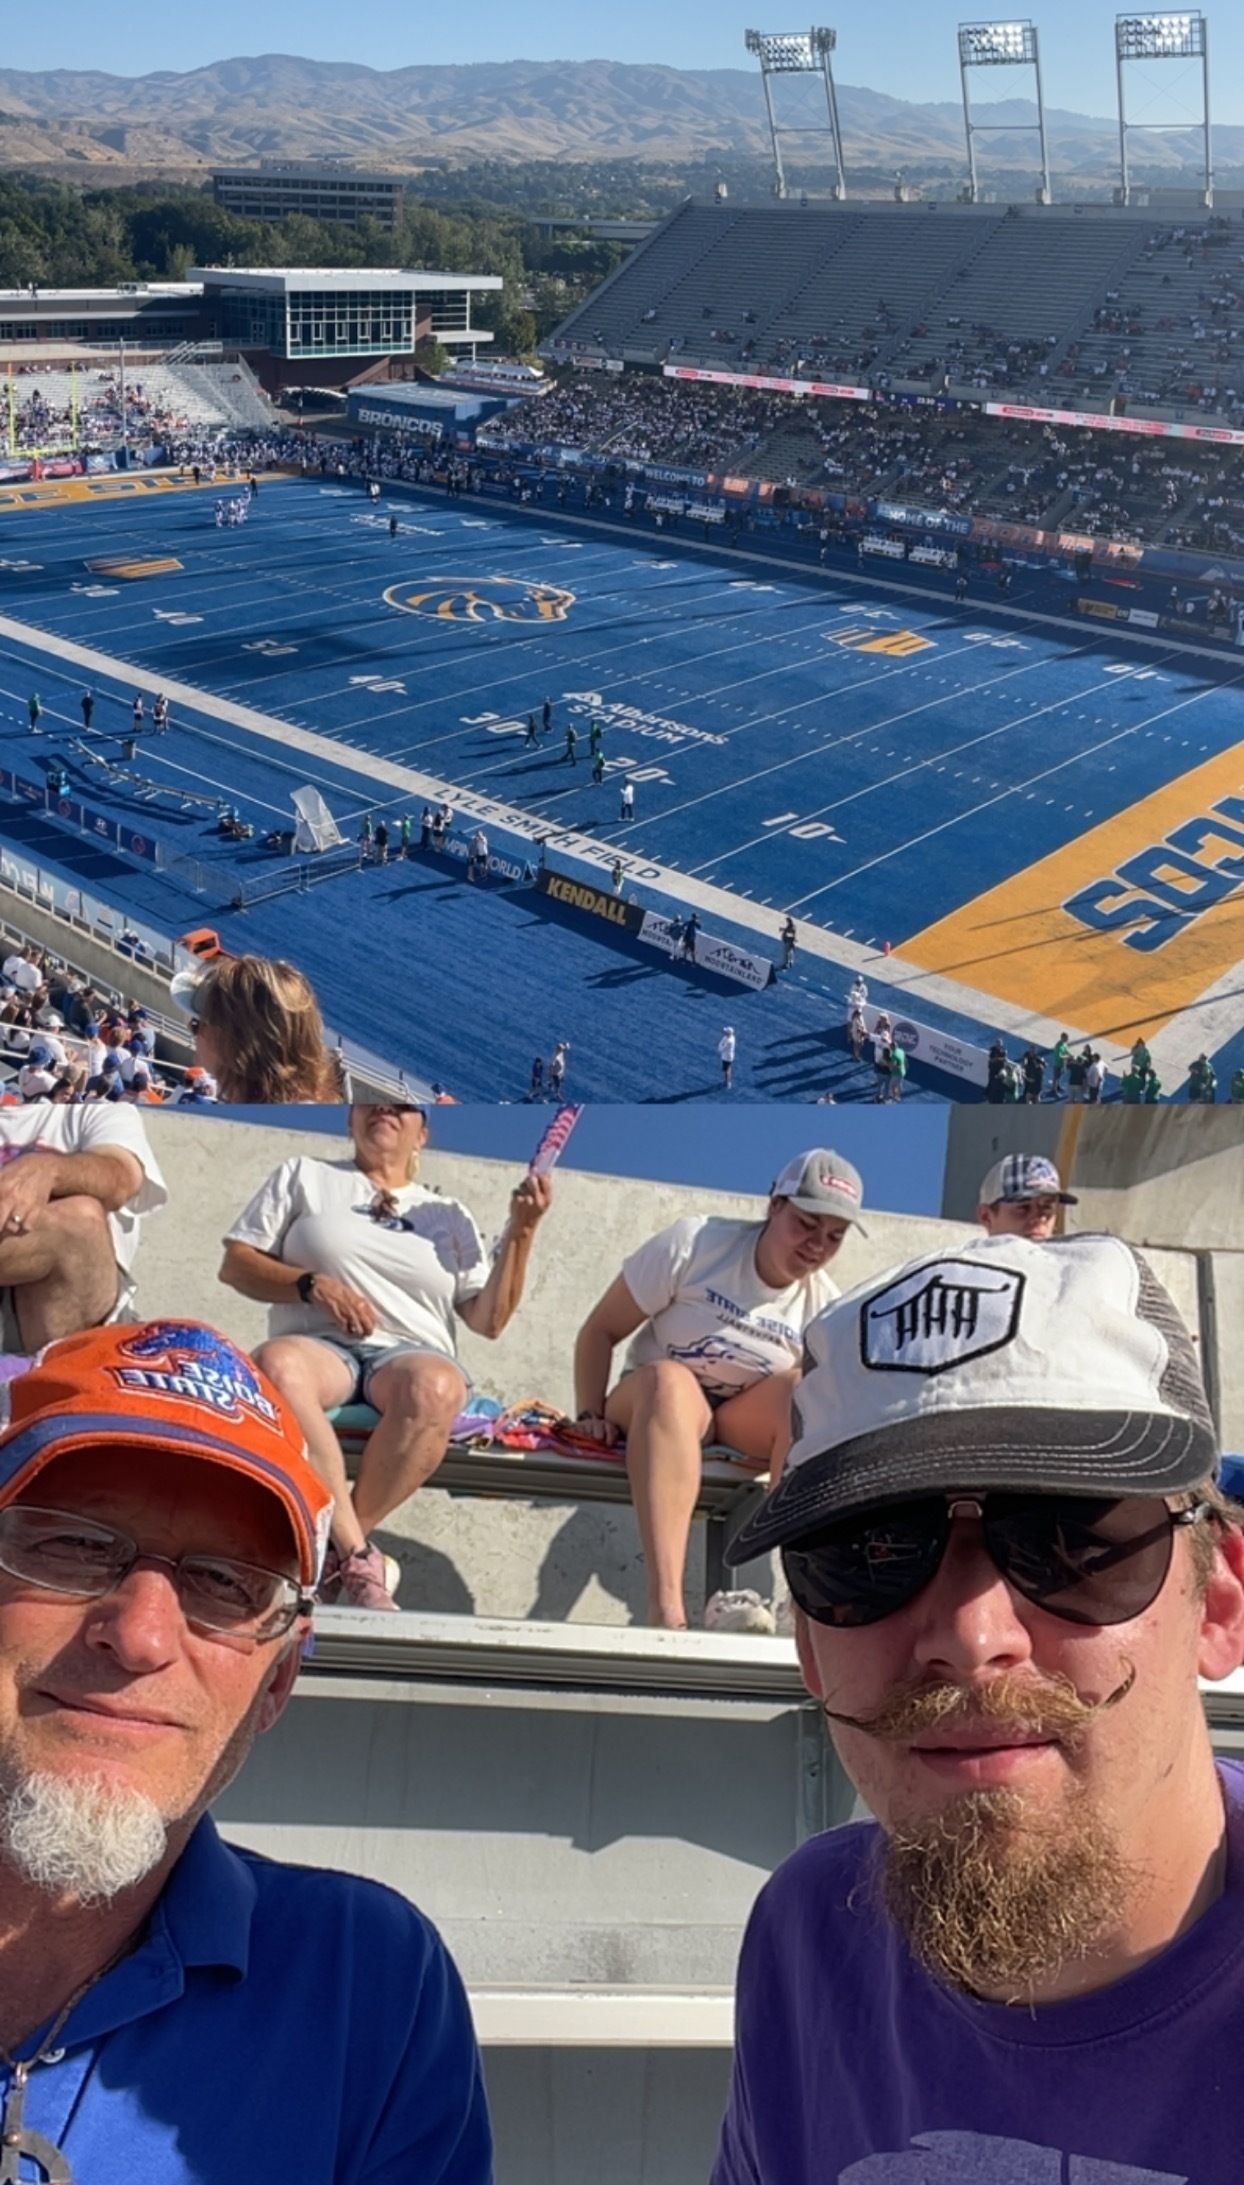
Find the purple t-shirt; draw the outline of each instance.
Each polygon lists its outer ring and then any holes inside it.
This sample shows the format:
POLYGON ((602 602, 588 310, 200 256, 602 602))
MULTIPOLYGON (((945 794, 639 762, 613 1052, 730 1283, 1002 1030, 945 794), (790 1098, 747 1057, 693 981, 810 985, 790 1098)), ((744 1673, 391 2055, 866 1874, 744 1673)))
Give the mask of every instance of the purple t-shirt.
POLYGON ((884 1916, 853 1890, 866 1872, 877 1831, 872 1823, 848 1826, 814 1838, 782 1866, 760 1895, 745 1937, 738 1982, 738 2026, 733 2086, 712 2185, 1240 2185, 1244 2177, 1244 2122, 1239 2103, 1244 2031, 1244 1767, 1220 1766, 1227 1798, 1229 1855, 1225 1891, 1189 1932, 1135 1973, 1100 1993, 1031 2010, 976 2001, 943 1988, 918 1968, 884 1916))

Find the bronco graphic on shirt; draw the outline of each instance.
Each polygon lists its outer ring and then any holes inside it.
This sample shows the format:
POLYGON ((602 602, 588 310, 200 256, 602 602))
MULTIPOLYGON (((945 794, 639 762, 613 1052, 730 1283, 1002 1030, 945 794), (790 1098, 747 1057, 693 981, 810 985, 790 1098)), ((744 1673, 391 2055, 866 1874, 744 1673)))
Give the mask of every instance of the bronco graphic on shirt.
POLYGON ((800 1365, 806 1323, 838 1293, 825 1267, 780 1288, 765 1283, 756 1269, 756 1249, 765 1225, 720 1217, 684 1217, 628 1255, 622 1273, 636 1305, 649 1316, 635 1336, 627 1356, 627 1371, 664 1357, 687 1365, 712 1400, 723 1400, 774 1374, 791 1373, 800 1365))
POLYGON ((732 1339, 727 1329, 687 1344, 667 1343, 665 1355, 689 1366, 709 1397, 727 1398, 766 1374, 770 1368, 752 1343, 732 1339))

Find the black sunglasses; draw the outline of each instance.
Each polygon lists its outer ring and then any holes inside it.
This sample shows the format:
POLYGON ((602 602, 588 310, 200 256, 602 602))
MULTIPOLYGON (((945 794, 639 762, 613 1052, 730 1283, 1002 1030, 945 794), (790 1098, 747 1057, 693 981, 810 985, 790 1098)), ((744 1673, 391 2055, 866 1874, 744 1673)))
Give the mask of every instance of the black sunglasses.
POLYGON ((994 1492, 982 1496, 939 1495, 858 1511, 782 1548, 782 1557, 793 1600, 815 1622, 837 1628, 859 1627, 881 1621, 911 1603, 933 1578, 945 1554, 955 1513, 966 1511, 979 1517, 985 1546, 1002 1576, 1022 1597, 1067 1622, 1099 1626, 1125 1622, 1145 1611, 1158 1596, 1170 1566, 1174 1530, 1213 1515, 1206 1502, 1175 1512, 1156 1497, 1103 1498, 994 1492))

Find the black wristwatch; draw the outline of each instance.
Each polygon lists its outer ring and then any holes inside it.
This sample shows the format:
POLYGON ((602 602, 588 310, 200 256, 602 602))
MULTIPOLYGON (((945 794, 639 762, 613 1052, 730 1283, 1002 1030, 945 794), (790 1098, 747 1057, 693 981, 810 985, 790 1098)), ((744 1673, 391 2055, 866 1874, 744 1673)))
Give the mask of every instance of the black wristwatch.
POLYGON ((314 1288, 317 1277, 314 1271, 306 1271, 299 1276, 296 1287, 300 1300, 305 1304, 311 1302, 314 1296, 314 1288))

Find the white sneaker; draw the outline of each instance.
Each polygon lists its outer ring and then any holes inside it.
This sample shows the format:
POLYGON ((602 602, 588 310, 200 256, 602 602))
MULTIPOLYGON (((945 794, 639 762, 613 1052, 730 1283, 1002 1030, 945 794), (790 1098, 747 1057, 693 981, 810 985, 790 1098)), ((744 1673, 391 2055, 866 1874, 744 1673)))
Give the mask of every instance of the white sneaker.
POLYGON ((773 1635, 776 1628, 773 1612, 753 1589, 718 1591, 706 1603, 703 1622, 705 1631, 773 1635))

